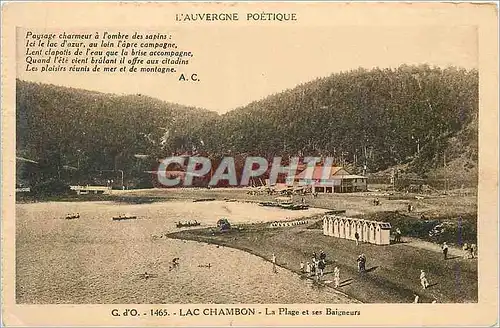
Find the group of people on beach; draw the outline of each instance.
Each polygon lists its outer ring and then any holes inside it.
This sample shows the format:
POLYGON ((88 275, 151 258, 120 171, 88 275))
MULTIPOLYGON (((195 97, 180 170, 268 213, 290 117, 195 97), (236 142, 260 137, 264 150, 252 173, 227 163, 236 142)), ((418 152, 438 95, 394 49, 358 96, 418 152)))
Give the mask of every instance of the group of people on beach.
MULTIPOLYGON (((464 243, 462 247, 463 253, 464 251, 463 258, 466 259, 473 259, 477 257, 477 248, 476 244, 472 244, 464 243)), ((441 247, 443 254, 444 261, 448 259, 448 252, 449 248, 446 242, 445 241, 441 247)))
MULTIPOLYGON (((300 262, 300 272, 308 277, 314 277, 318 282, 322 279, 325 273, 326 263, 326 254, 323 250, 319 252, 319 257, 314 251, 311 262, 300 262)), ((358 272, 362 273, 366 272, 366 258, 365 254, 360 254, 357 259, 358 267, 358 272)), ((333 280, 335 288, 340 287, 340 268, 336 265, 333 270, 333 280)))
POLYGON ((306 265, 302 261, 300 264, 300 268, 302 273, 307 275, 308 276, 315 276, 317 280, 319 280, 323 277, 325 268, 326 268, 326 253, 322 250, 321 250, 318 257, 316 253, 314 251, 311 262, 306 262, 306 265))

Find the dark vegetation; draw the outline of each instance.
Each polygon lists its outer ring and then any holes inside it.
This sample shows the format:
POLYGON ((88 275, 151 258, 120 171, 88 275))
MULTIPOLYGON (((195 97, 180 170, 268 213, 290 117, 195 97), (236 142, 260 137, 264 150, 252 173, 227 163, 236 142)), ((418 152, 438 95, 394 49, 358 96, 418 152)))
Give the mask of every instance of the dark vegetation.
POLYGON ((472 213, 463 215, 458 218, 454 216, 450 217, 426 218, 425 217, 418 219, 412 216, 396 211, 389 212, 378 212, 358 217, 385 222, 389 222, 394 229, 399 228, 403 236, 413 237, 441 244, 446 241, 447 243, 461 246, 465 243, 477 243, 477 215, 472 213))
POLYGON ((187 152, 197 152, 208 156, 216 161, 223 156, 237 156, 236 165, 241 167, 248 154, 265 157, 282 156, 285 160, 290 156, 333 156, 337 165, 345 165, 354 172, 360 172, 366 163, 368 173, 380 172, 395 167, 400 167, 398 174, 425 178, 431 176, 439 178, 446 174, 459 179, 477 180, 478 72, 455 68, 442 69, 425 66, 402 66, 397 69, 359 69, 354 71, 338 73, 306 83, 221 115, 205 110, 168 103, 142 95, 121 96, 22 81, 18 80, 16 98, 17 155, 37 161, 33 164, 18 161, 18 183, 34 186, 55 178, 66 183, 97 184, 110 180, 117 186, 121 184, 119 170, 124 172, 124 185, 136 188, 153 187, 152 175, 143 172, 156 169, 159 158, 187 152), (444 164, 450 165, 451 173, 442 171, 444 164))
MULTIPOLYGON (((440 244, 446 242, 451 245, 463 246, 464 243, 471 244, 477 244, 477 215, 473 213, 465 214, 459 217, 448 217, 418 218, 396 211, 387 211, 385 212, 376 212, 364 215, 354 216, 364 219, 391 223, 393 233, 397 227, 400 229, 403 236, 413 237, 440 244)), ((323 229, 323 225, 322 216, 317 216, 316 222, 306 227, 309 229, 323 229)))

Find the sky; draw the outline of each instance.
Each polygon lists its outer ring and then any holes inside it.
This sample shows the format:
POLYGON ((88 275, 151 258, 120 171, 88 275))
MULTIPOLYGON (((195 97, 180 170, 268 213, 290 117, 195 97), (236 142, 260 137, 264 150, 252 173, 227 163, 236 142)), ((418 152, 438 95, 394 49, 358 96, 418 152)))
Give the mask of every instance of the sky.
MULTIPOLYGON (((100 73, 25 72, 23 33, 18 33, 18 54, 17 77, 23 80, 40 82, 116 94, 139 94, 151 96, 165 101, 203 108, 222 113, 319 77, 325 77, 337 72, 360 68, 395 68, 403 64, 426 64, 443 67, 458 66, 469 69, 478 67, 478 42, 476 29, 470 26, 394 26, 377 27, 363 26, 306 26, 257 26, 219 27, 207 26, 202 28, 176 27, 169 31, 181 50, 193 51, 194 55, 190 64, 173 74, 145 73, 138 74, 110 73, 100 73), (201 81, 195 82, 178 82, 180 73, 191 74, 196 73, 201 81)), ((150 32, 163 31, 159 28, 150 32)))

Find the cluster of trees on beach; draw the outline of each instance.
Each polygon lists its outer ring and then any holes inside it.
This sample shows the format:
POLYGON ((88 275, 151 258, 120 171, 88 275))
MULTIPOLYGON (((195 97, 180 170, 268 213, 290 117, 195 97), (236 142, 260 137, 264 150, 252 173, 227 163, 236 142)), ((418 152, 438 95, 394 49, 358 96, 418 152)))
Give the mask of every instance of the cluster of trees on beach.
POLYGON ((61 168, 70 166, 77 171, 81 180, 103 170, 124 170, 128 179, 144 180, 144 170, 154 169, 158 158, 188 152, 199 152, 215 159, 225 155, 251 155, 267 157, 280 156, 333 156, 339 165, 350 164, 354 171, 365 166, 368 172, 376 172, 401 164, 410 164, 410 170, 422 174, 443 165, 443 155, 448 162, 456 158, 473 163, 477 161, 478 71, 452 67, 444 69, 426 66, 402 66, 396 69, 362 69, 332 74, 267 97, 221 115, 211 111, 164 102, 144 95, 121 96, 17 80, 16 118, 18 155, 38 161, 48 176, 61 176, 61 168))

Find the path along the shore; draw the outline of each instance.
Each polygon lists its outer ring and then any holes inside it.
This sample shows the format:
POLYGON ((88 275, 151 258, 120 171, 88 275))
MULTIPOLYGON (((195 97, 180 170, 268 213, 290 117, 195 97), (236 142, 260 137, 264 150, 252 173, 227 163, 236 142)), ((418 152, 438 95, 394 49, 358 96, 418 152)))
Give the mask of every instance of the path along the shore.
MULTIPOLYGON (((293 228, 248 230, 240 232, 211 235, 204 230, 183 231, 172 234, 171 237, 201 241, 237 248, 269 260, 274 252, 278 265, 300 274, 300 262, 311 262, 313 251, 318 254, 322 249, 327 255, 327 266, 323 280, 328 281, 333 280, 333 270, 336 265, 340 268, 341 286, 338 290, 364 303, 411 303, 417 294, 422 302, 430 303, 434 300, 440 303, 478 302, 477 261, 463 258, 463 253, 456 249, 450 249, 449 260, 444 260, 438 245, 414 239, 403 239, 403 243, 381 246, 369 244, 356 245, 354 241, 331 237, 323 235, 321 230, 295 227, 293 228), (367 272, 361 276, 357 271, 356 257, 363 252, 367 258, 367 272), (419 278, 421 269, 425 270, 430 286, 425 290, 421 287, 419 278)), ((269 274, 274 274, 270 263, 269 274)))

